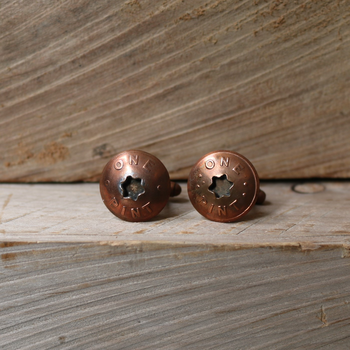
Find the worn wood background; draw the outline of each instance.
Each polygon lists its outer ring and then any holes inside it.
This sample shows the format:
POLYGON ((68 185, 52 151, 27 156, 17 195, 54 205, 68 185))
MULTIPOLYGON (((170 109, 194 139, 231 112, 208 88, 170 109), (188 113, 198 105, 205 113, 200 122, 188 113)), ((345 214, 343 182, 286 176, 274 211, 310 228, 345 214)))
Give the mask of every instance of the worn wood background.
POLYGON ((199 215, 192 207, 185 192, 170 202, 162 213, 151 222, 135 223, 123 222, 112 215, 104 206, 100 198, 97 184, 28 185, 0 184, 0 347, 5 350, 78 349, 203 349, 347 350, 350 346, 350 218, 349 214, 350 182, 320 182, 303 184, 283 183, 262 183, 267 195, 267 204, 256 207, 240 222, 230 224, 210 222, 199 215))
POLYGON ((237 1, 213 0, 161 0, 95 1, 91 0, 63 1, 8 1, 0 2, 0 181, 64 181, 97 180, 103 166, 112 155, 125 149, 138 148, 155 154, 166 164, 173 178, 186 178, 190 167, 204 154, 214 149, 232 149, 244 154, 253 162, 262 178, 335 177, 349 177, 350 173, 350 78, 350 14, 348 1, 254 0, 237 1))
POLYGON ((152 220, 147 222, 126 222, 119 219, 109 212, 101 200, 98 184, 67 184, 58 185, 46 184, 26 185, 6 184, 0 186, 0 241, 45 242, 109 242, 108 244, 122 245, 126 243, 140 242, 144 243, 207 244, 245 247, 268 247, 312 249, 341 248, 346 256, 350 243, 350 217, 349 212, 350 182, 325 182, 323 183, 299 185, 293 191, 291 183, 264 183, 262 188, 267 194, 266 204, 254 207, 242 220, 232 223, 220 223, 207 220, 196 211, 189 201, 185 185, 179 197, 172 198, 162 212, 152 220))
POLYGON ((308 350, 348 350, 350 327, 350 283, 349 278, 350 258, 342 258, 342 251, 338 249, 302 252, 297 249, 293 250, 258 248, 244 250, 206 246, 148 245, 117 246, 81 243, 57 243, 26 244, 2 243, 0 249, 1 299, 0 320, 0 345, 3 350, 91 349, 146 350, 218 349, 223 350, 241 349, 308 350))

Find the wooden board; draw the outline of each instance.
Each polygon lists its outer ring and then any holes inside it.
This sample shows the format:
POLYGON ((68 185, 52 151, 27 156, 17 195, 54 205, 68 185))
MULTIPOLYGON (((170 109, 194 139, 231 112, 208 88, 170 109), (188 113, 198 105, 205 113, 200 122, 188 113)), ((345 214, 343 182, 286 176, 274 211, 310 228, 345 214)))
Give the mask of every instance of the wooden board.
POLYGON ((43 243, 27 245, 2 244, 0 266, 1 278, 0 345, 3 350, 24 349, 180 349, 223 349, 344 350, 348 349, 350 330, 350 284, 349 277, 350 259, 343 258, 340 249, 305 252, 290 250, 259 248, 244 250, 229 250, 201 245, 182 247, 174 245, 147 245, 141 244, 117 246, 82 243, 43 243))
POLYGON ((208 244, 244 247, 295 247, 303 250, 340 247, 346 250, 350 245, 350 217, 349 210, 350 182, 325 182, 323 183, 298 185, 297 192, 292 189, 293 183, 263 183, 262 188, 267 194, 266 204, 254 207, 241 221, 232 223, 220 223, 207 220, 194 209, 189 201, 185 184, 182 185, 183 190, 179 197, 172 198, 162 212, 151 221, 139 223, 125 222, 112 215, 105 206, 100 197, 98 184, 53 185, 49 184, 25 185, 0 185, 0 200, 3 204, 0 214, 0 241, 49 242, 105 242, 116 245, 135 242, 187 244, 208 244))
POLYGON ((350 333, 350 216, 349 212, 350 182, 326 182, 304 184, 264 182, 261 187, 267 192, 267 203, 254 208, 242 221, 229 224, 210 222, 199 215, 190 204, 185 189, 179 197, 171 200, 163 212, 150 223, 130 223, 119 220, 106 209, 100 198, 97 184, 54 185, 50 184, 0 184, 0 306, 0 347, 7 350, 20 349, 221 349, 348 350, 350 333))
POLYGON ((240 152, 251 160, 263 178, 350 177, 350 101, 349 97, 350 85, 350 24, 349 6, 347 0, 307 1, 267 1, 183 0, 153 1, 134 0, 122 1, 36 1, 1 1, 0 11, 0 181, 85 181, 98 179, 104 165, 113 154, 132 148, 142 149, 158 156, 168 168, 173 178, 187 178, 190 167, 204 154, 216 149, 230 149, 240 152))

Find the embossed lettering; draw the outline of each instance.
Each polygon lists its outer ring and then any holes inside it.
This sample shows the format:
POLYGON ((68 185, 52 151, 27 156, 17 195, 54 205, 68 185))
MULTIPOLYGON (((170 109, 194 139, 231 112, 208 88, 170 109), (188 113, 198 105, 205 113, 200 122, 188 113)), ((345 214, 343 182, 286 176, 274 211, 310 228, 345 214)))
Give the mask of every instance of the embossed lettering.
POLYGON ((147 203, 141 207, 144 209, 145 209, 150 213, 152 213, 152 210, 150 206, 150 202, 147 203))
POLYGON ((212 213, 213 212, 214 204, 211 204, 211 207, 209 209, 209 213, 212 213))
POLYGON ((142 216, 141 215, 141 213, 139 208, 131 208, 132 217, 134 218, 142 216))
POLYGON ((221 163, 220 161, 221 166, 225 166, 228 167, 229 165, 229 163, 230 159, 228 158, 221 157, 221 163))
POLYGON ((117 170, 121 170, 123 168, 124 164, 123 160, 122 159, 118 159, 114 164, 115 169, 117 170))
POLYGON ((126 208, 127 207, 123 206, 121 211, 121 215, 125 215, 126 208))
POLYGON ((220 216, 224 215, 225 216, 227 215, 226 206, 218 206, 218 215, 220 216))
POLYGON ((115 197, 114 198, 113 197, 109 203, 109 205, 113 206, 114 207, 118 207, 119 204, 115 197))
POLYGON ((137 155, 130 155, 129 160, 129 164, 131 165, 135 164, 133 165, 138 165, 139 160, 139 156, 137 155))
POLYGON ((215 164, 214 160, 210 159, 206 161, 205 164, 205 165, 207 169, 211 169, 215 167, 215 164))
POLYGON ((205 205, 207 204, 207 201, 205 196, 202 196, 201 201, 199 201, 205 205))
POLYGON ((237 175, 240 175, 240 171, 241 171, 245 168, 240 164, 239 164, 232 169, 237 175))
POLYGON ((144 169, 150 172, 151 170, 155 165, 155 163, 151 160, 149 158, 143 166, 144 169))
POLYGON ((237 201, 237 199, 236 199, 228 205, 231 207, 232 205, 236 210, 240 210, 239 209, 235 204, 237 201))

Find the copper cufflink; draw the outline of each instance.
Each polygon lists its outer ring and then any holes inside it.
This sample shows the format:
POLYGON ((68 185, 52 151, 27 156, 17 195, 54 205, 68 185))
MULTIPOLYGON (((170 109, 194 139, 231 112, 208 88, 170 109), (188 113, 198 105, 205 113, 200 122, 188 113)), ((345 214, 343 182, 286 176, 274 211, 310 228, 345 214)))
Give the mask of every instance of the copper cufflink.
POLYGON ((259 177, 253 165, 243 156, 237 153, 230 151, 215 151, 204 156, 193 166, 190 172, 188 182, 188 193, 192 204, 197 211, 205 217, 213 221, 226 222, 236 221, 251 210, 255 203, 262 204, 266 198, 266 194, 259 189, 259 177))
POLYGON ((128 221, 145 221, 149 220, 158 214, 165 206, 170 196, 175 196, 181 193, 181 188, 179 184, 170 181, 169 175, 167 170, 161 161, 156 157, 148 153, 137 150, 131 150, 120 153, 111 159, 104 167, 100 181, 100 192, 104 203, 111 212, 121 219, 128 221))
MULTIPOLYGON (((259 187, 259 177, 254 167, 243 155, 230 151, 215 151, 204 156, 194 165, 190 172, 188 182, 188 194, 192 204, 197 211, 205 217, 213 221, 226 222, 236 221, 251 210, 255 203, 260 204, 264 202, 266 195, 259 187)), ((151 154, 136 150, 130 150, 118 154, 109 161, 103 170, 100 182, 100 190, 103 201, 109 210, 118 217, 127 221, 147 221, 157 215, 165 206, 170 196, 177 196, 181 191, 179 184, 170 181, 169 173, 161 161, 151 154)))

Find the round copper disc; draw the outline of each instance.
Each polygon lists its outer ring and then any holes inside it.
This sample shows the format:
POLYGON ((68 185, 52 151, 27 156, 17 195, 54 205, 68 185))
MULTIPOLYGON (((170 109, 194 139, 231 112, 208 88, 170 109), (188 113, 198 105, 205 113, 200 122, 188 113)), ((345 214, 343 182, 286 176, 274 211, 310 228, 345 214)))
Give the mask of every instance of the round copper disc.
POLYGON ((150 219, 157 215, 164 207, 169 199, 170 191, 170 180, 168 172, 164 165, 159 159, 152 155, 143 151, 135 150, 131 150, 120 153, 111 159, 106 165, 102 173, 100 184, 100 192, 103 200, 108 209, 115 215, 123 220, 132 221, 145 221, 150 219))
POLYGON ((259 180, 257 172, 251 163, 243 156, 237 153, 230 151, 216 151, 203 156, 193 167, 189 175, 188 186, 188 191, 189 197, 193 205, 198 212, 207 218, 214 221, 227 222, 235 221, 247 213, 253 207, 256 202, 259 188, 259 180))

